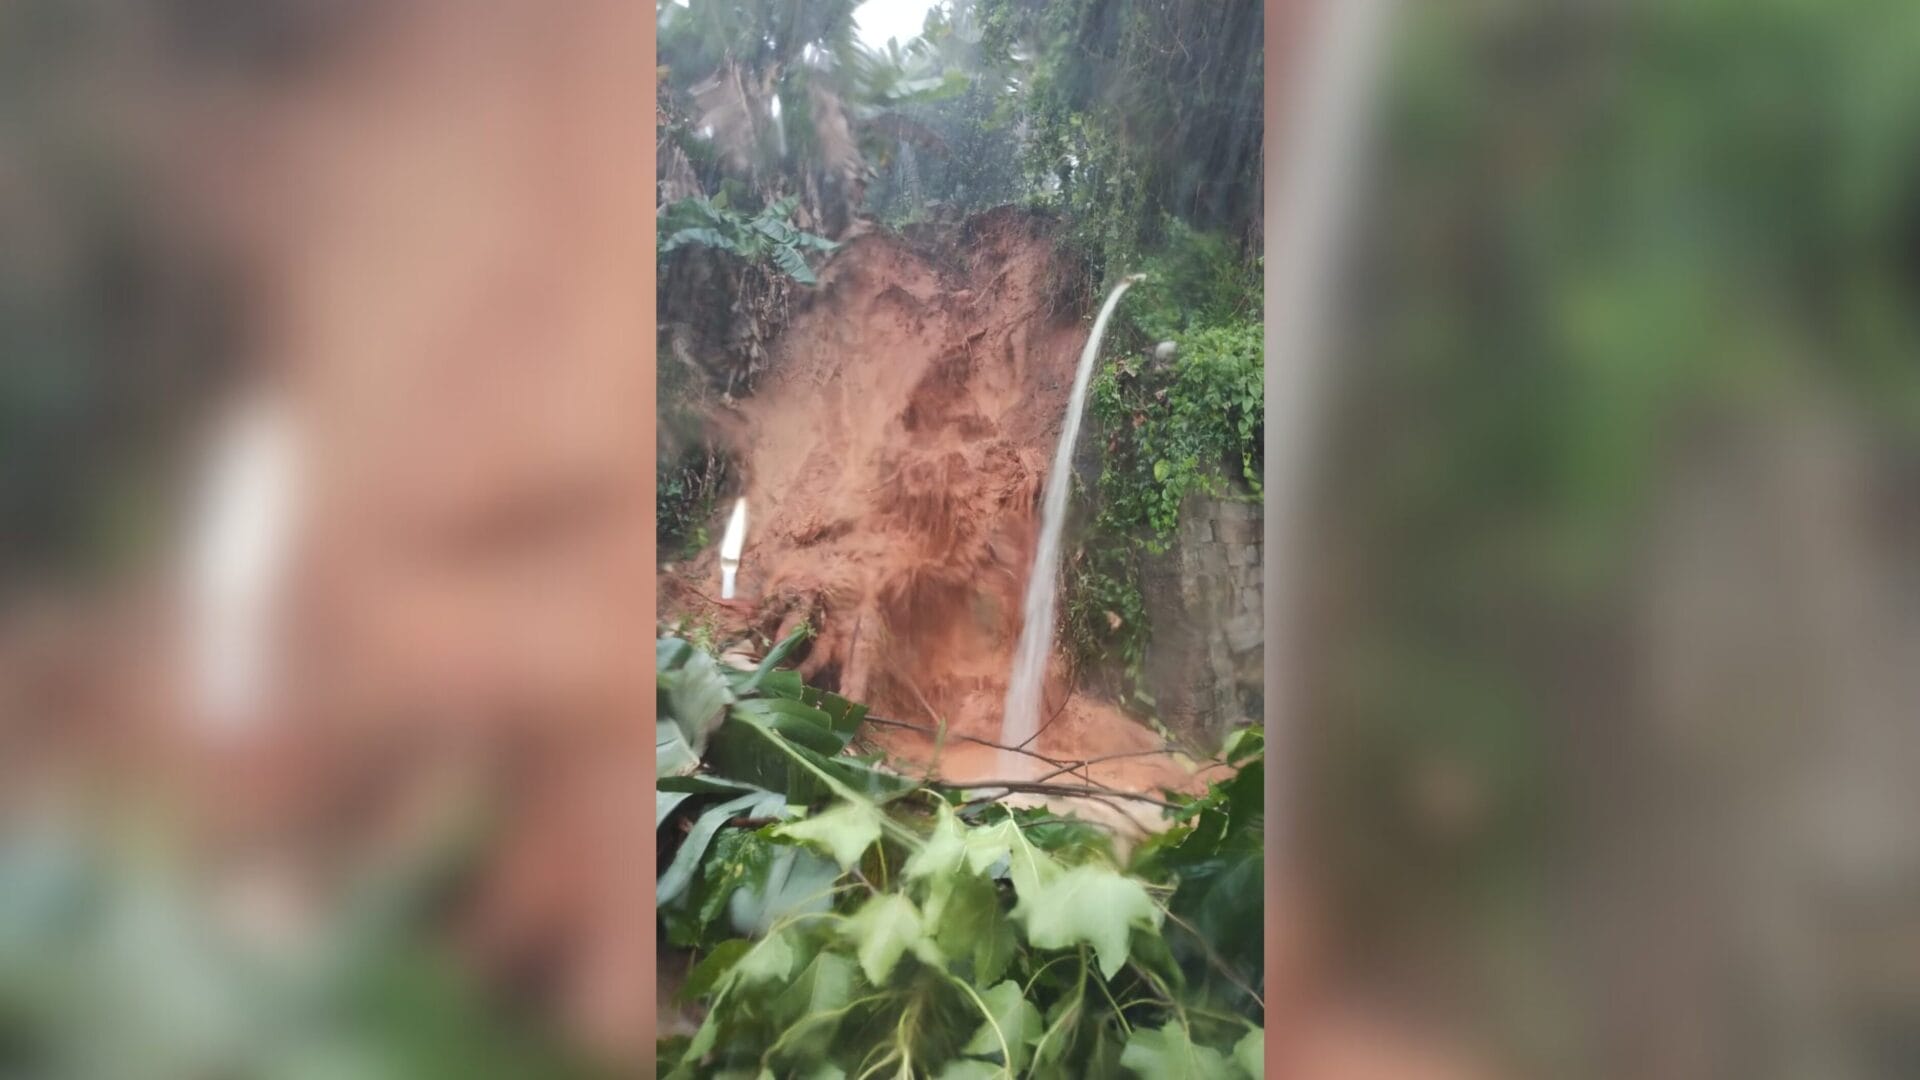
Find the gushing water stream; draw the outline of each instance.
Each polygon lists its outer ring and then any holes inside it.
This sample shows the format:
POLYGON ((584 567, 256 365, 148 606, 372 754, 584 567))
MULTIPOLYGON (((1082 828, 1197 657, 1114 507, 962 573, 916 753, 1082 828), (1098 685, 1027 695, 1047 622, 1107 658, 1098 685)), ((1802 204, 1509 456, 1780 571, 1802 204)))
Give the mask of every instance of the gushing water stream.
MULTIPOLYGON (((1002 720, 1001 742, 1007 746, 1022 747, 1037 735, 1044 682, 1052 647, 1060 544, 1071 481, 1071 459, 1084 411, 1086 394, 1106 326, 1123 293, 1144 275, 1133 275, 1124 280, 1110 293, 1095 322, 1079 362, 1060 439, 1044 489, 1042 525, 1023 604, 1023 627, 1015 654, 1002 720)), ((1011 779, 1024 777, 1033 758, 1002 749, 999 755, 1004 777, 1011 779)))

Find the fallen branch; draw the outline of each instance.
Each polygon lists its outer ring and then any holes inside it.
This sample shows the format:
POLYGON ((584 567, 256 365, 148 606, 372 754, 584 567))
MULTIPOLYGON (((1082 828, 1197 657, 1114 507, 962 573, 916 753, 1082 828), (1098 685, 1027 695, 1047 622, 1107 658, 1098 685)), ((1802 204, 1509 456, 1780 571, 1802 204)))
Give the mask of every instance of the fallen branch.
MULTIPOLYGON (((1013 746, 978 737, 948 731, 946 737, 952 739, 959 739, 988 747, 1028 755, 1055 767, 1070 764, 1065 759, 1058 759, 1018 746, 1013 746)), ((931 736, 936 736, 940 733, 934 728, 915 723, 869 715, 863 718, 863 723, 874 723, 916 731, 931 736)))
POLYGON ((1077 771, 1091 783, 1097 783, 1085 771, 1087 766, 1113 760, 1160 755, 1170 755, 1179 752, 1171 748, 1157 748, 1159 749, 1119 752, 1096 756, 1091 758, 1064 763, 1053 771, 1037 777, 1035 781, 1046 781, 1063 774, 1077 771))
POLYGON ((945 789, 962 791, 984 789, 1003 789, 1003 795, 969 801, 992 801, 1014 792, 1097 798, 1123 798, 1152 804, 1175 810, 1178 805, 1157 797, 1108 787, 1058 784, 1036 781, 991 779, 972 781, 940 781, 935 786, 945 789))

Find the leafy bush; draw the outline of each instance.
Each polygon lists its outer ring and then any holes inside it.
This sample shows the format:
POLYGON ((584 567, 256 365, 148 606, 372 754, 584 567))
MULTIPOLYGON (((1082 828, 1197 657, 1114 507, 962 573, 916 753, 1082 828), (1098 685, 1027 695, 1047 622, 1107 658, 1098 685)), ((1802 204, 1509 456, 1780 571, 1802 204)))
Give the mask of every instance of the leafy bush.
POLYGON ((1232 493, 1236 479, 1255 499, 1262 491, 1264 420, 1263 326, 1260 322, 1258 264, 1245 262, 1222 236, 1195 232, 1171 221, 1165 248, 1147 264, 1147 280, 1133 289, 1119 307, 1107 358, 1092 380, 1089 405, 1095 434, 1104 448, 1096 498, 1098 509, 1090 535, 1068 570, 1063 634, 1082 663, 1118 662, 1137 687, 1150 631, 1140 590, 1142 555, 1160 553, 1177 527, 1182 506, 1191 495, 1222 496, 1232 493), (1173 360, 1164 365, 1144 359, 1156 343, 1170 340, 1178 346, 1173 360))
POLYGON ((938 784, 919 782, 843 752, 865 711, 775 666, 801 639, 796 633, 753 672, 729 671, 681 640, 660 642, 660 826, 667 836, 685 832, 660 878, 661 916, 671 941, 703 952, 681 995, 708 1005, 697 1034, 662 1041, 662 1072, 670 1076, 1237 1077, 1261 1075, 1259 935, 1260 749, 1257 734, 1230 749, 1241 766, 1237 778, 1177 804, 1175 824, 1123 870, 1099 827, 1037 809, 1014 810, 938 784), (1217 955, 1229 939, 1239 960, 1230 965, 1217 955))
POLYGON ((751 217, 731 209, 725 191, 712 197, 689 197, 668 205, 662 210, 659 226, 659 253, 662 258, 685 246, 696 245, 724 252, 754 264, 770 264, 802 285, 815 285, 818 280, 804 258, 805 251, 832 252, 838 244, 795 227, 788 222, 799 201, 794 195, 770 204, 751 217))
POLYGON ((690 557, 710 542, 707 525, 713 516, 717 502, 732 472, 731 462, 717 447, 704 443, 659 454, 656 472, 656 537, 659 551, 664 558, 677 551, 683 557, 690 557))

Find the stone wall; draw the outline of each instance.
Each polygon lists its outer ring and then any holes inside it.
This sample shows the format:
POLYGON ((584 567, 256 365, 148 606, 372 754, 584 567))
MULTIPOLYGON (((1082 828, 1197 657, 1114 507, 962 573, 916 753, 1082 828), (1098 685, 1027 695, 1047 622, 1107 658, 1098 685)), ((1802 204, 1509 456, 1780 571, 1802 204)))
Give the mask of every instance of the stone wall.
POLYGON ((1184 506, 1177 535, 1165 553, 1147 558, 1141 584, 1152 634, 1146 657, 1145 680, 1160 718, 1172 734, 1198 752, 1214 753, 1233 726, 1259 721, 1263 702, 1262 650, 1263 506, 1238 492, 1234 497, 1193 499, 1184 506))

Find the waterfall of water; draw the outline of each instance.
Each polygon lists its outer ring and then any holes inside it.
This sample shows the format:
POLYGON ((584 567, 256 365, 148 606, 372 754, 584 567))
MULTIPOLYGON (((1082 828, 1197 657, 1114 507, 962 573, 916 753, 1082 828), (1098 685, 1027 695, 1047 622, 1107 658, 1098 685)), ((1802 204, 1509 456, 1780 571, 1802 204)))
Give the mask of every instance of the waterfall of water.
MULTIPOLYGON (((1044 490, 1042 525, 1023 604, 1023 627, 1015 655, 1003 715, 1001 742, 1009 746, 1023 746, 1037 733, 1044 681, 1052 649, 1060 544, 1071 481, 1071 458, 1083 415, 1087 389, 1106 326, 1123 293, 1143 275, 1134 275, 1121 282, 1110 294, 1099 313, 1080 358, 1060 438, 1044 490)), ((1031 758, 1002 749, 999 762, 1007 779, 1025 776, 1031 758)))

